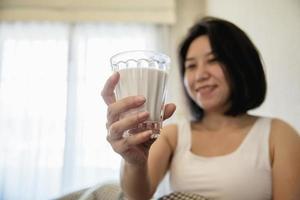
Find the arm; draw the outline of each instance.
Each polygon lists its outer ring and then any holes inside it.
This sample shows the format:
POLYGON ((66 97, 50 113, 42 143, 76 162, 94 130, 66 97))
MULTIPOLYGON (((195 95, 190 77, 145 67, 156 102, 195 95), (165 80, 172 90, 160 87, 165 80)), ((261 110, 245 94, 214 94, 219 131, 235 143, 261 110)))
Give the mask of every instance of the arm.
POLYGON ((171 157, 173 153, 176 136, 177 129, 175 125, 170 125, 163 128, 159 137, 152 145, 149 151, 148 161, 147 164, 138 166, 134 165, 134 166, 125 161, 123 164, 121 175, 121 184, 124 191, 127 196, 131 199, 146 200, 151 198, 156 190, 157 186, 163 178, 165 174, 169 167, 171 157))
POLYGON ((296 200, 300 199, 300 137, 298 133, 291 127, 286 123, 280 120, 275 119, 272 123, 272 128, 270 142, 272 150, 271 150, 273 159, 272 166, 273 192, 273 200, 279 200, 283 199, 286 200, 296 200))

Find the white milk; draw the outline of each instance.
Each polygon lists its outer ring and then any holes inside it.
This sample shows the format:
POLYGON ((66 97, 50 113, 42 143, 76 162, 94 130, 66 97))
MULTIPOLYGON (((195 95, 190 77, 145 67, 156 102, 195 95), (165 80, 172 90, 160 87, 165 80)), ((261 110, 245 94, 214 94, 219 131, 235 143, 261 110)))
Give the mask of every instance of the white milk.
MULTIPOLYGON (((119 99, 130 96, 142 95, 147 99, 144 105, 138 109, 138 111, 142 111, 147 110, 150 114, 149 121, 161 122, 161 115, 162 115, 166 92, 167 72, 158 69, 144 68, 125 68, 127 69, 122 69, 118 71, 120 74, 120 80, 116 87, 116 98, 119 99)), ((137 110, 133 110, 135 113, 137 110)))

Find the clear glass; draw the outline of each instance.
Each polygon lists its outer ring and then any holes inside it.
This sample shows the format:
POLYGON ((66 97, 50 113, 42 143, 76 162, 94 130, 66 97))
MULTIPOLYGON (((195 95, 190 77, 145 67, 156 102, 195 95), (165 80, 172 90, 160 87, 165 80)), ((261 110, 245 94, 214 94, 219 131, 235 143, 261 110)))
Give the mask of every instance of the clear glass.
POLYGON ((158 138, 162 126, 164 107, 166 95, 166 89, 170 59, 167 55, 158 52, 150 51, 137 51, 132 51, 122 52, 113 56, 111 59, 112 70, 120 73, 120 79, 115 90, 117 100, 130 96, 140 95, 145 97, 146 101, 144 105, 136 109, 132 109, 120 116, 121 118, 128 114, 132 114, 137 112, 148 111, 150 115, 148 120, 138 125, 137 129, 150 129, 153 131, 151 138, 158 138))

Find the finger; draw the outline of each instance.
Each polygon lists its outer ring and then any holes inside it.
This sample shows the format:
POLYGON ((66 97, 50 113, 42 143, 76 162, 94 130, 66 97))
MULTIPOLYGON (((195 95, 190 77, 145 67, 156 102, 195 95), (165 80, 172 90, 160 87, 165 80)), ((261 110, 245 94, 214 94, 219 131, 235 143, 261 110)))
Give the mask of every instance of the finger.
POLYGON ((176 105, 172 103, 168 104, 165 105, 163 120, 170 118, 174 113, 176 109, 176 105))
POLYGON ((145 130, 147 131, 143 131, 143 132, 132 135, 123 139, 123 143, 126 144, 123 146, 129 146, 127 147, 136 146, 142 144, 149 140, 150 140, 151 134, 152 134, 152 130, 145 130))
POLYGON ((111 125, 109 129, 109 133, 107 137, 107 140, 110 142, 121 139, 123 137, 123 133, 128 130, 136 128, 139 123, 143 122, 149 118, 149 113, 147 112, 140 112, 142 113, 137 113, 133 115, 129 116, 118 121, 111 125))
POLYGON ((149 141, 152 133, 152 130, 148 130, 144 131, 123 139, 121 142, 120 149, 119 149, 121 153, 125 153, 129 148, 134 147, 139 145, 143 145, 145 142, 149 141))
POLYGON ((131 109, 136 108, 144 104, 146 100, 143 96, 131 96, 120 100, 117 102, 109 105, 107 111, 107 121, 108 119, 107 125, 109 126, 118 120, 119 120, 119 115, 131 109))
POLYGON ((101 92, 101 95, 107 105, 108 105, 115 102, 116 100, 114 92, 114 90, 119 80, 120 76, 121 75, 117 72, 113 73, 106 82, 101 92))
POLYGON ((121 140, 116 141, 112 147, 114 151, 122 155, 123 154, 131 148, 138 145, 142 144, 149 140, 152 133, 152 131, 151 130, 147 130, 136 134, 129 137, 124 138, 121 140))

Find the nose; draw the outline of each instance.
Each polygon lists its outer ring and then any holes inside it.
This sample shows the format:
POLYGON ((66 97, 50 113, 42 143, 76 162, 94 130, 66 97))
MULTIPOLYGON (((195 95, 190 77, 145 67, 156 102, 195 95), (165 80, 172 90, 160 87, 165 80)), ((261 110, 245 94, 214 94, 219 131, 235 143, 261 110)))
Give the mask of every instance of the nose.
POLYGON ((205 67, 203 62, 199 61, 197 63, 197 69, 195 73, 195 80, 198 81, 202 81, 207 79, 208 77, 209 79, 209 74, 206 69, 206 67, 205 67))

